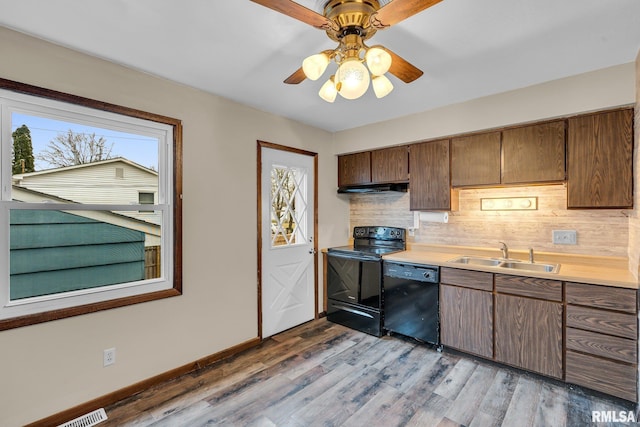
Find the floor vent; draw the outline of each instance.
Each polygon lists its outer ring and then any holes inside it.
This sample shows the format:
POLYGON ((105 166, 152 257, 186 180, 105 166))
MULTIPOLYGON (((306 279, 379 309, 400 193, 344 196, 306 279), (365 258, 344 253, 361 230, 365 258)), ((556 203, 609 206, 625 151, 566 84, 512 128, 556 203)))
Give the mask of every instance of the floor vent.
POLYGON ((105 410, 102 408, 99 409, 70 421, 60 425, 57 427, 89 427, 97 425, 103 421, 107 420, 107 416, 105 410))

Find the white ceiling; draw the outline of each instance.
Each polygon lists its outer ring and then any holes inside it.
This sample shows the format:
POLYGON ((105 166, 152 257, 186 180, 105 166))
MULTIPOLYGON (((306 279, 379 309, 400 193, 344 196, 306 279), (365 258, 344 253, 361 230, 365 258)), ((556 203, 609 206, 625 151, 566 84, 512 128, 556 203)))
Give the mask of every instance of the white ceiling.
MULTIPOLYGON (((303 58, 336 45, 320 30, 247 0, 0 0, 0 24, 78 50, 182 83, 270 112, 331 131, 347 129, 606 67, 634 61, 640 47, 640 0, 446 0, 375 35, 367 44, 383 44, 426 73, 410 85, 390 76, 396 90, 383 99, 376 99, 370 89, 361 99, 349 101, 340 97, 331 105, 316 95, 325 78, 288 86, 281 82, 299 67, 303 58)), ((303 5, 321 13, 324 0, 298 0, 303 5)))

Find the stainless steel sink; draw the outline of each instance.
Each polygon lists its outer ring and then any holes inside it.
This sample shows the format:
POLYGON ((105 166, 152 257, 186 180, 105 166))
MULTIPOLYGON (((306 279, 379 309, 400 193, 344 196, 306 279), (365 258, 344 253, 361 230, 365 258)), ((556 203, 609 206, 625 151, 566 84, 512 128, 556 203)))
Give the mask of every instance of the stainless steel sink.
POLYGON ((513 260, 508 260, 493 258, 474 256, 461 256, 448 261, 452 263, 472 265, 497 267, 506 269, 538 272, 558 273, 560 266, 559 264, 541 263, 530 263, 525 261, 513 260))
POLYGON ((532 263, 516 261, 506 261, 498 265, 500 267, 509 269, 513 269, 529 271, 537 271, 553 273, 557 273, 559 269, 559 264, 532 263))
POLYGON ((448 261, 450 262, 464 264, 472 265, 491 266, 498 266, 503 260, 492 258, 479 257, 469 256, 462 256, 455 259, 448 261))

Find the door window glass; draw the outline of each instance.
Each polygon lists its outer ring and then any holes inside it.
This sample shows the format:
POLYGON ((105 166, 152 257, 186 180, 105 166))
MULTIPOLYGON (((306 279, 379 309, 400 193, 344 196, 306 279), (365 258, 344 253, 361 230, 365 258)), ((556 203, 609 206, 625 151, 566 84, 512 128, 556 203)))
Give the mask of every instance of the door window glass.
POLYGON ((273 165, 271 171, 271 192, 270 199, 271 235, 272 247, 293 245, 307 242, 307 226, 306 222, 307 202, 307 171, 301 168, 273 165))

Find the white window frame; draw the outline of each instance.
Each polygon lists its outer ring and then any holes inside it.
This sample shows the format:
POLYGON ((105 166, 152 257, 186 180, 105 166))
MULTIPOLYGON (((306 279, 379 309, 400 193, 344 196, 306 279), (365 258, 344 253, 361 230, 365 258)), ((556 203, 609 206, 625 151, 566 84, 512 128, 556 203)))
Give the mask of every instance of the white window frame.
POLYGON ((110 308, 181 294, 181 225, 176 226, 175 220, 181 221, 181 195, 176 193, 181 189, 181 122, 177 120, 34 87, 0 79, 0 330, 110 308), (159 278, 28 298, 11 301, 9 291, 9 255, 10 211, 17 209, 73 211, 159 211, 162 218, 161 249, 161 273, 159 278), (18 113, 55 119, 158 138, 158 189, 155 204, 82 204, 17 202, 12 200, 11 193, 12 188, 11 153, 12 146, 11 117, 12 113, 18 113), (16 85, 28 93, 23 93, 2 88, 8 83, 11 89, 16 85))

